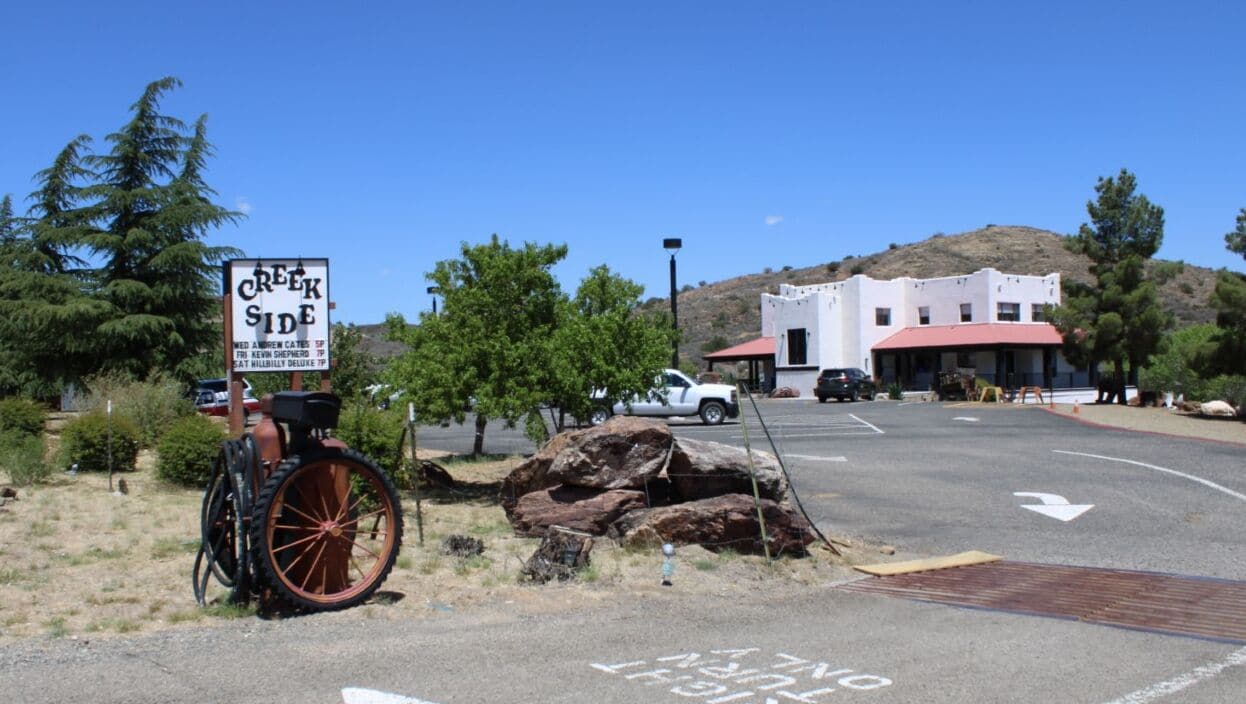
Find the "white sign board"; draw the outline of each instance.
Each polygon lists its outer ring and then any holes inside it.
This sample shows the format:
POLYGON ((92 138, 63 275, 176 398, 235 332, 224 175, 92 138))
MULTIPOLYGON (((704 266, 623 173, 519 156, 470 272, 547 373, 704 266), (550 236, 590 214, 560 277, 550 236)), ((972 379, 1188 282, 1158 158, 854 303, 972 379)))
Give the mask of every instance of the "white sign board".
POLYGON ((329 320, 328 259, 265 259, 231 259, 226 266, 226 289, 232 296, 233 372, 251 372, 327 371, 330 367, 329 348, 329 320))

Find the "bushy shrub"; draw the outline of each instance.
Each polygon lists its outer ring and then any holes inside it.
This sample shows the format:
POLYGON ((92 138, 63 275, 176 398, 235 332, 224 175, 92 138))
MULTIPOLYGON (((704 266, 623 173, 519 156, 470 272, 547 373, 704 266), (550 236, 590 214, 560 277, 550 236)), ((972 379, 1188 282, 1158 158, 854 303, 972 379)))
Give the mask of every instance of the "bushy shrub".
POLYGON ((0 433, 14 432, 30 436, 36 436, 41 434, 44 428, 46 414, 44 408, 35 402, 22 398, 12 397, 0 400, 0 433))
POLYGON ((864 265, 858 263, 853 265, 850 269, 850 273, 855 276, 864 273, 865 269, 864 265))
POLYGON ((41 436, 11 430, 0 432, 0 469, 7 473, 12 483, 21 486, 26 486, 45 481, 50 477, 53 468, 44 460, 44 444, 41 436))
POLYGON ((183 385, 169 378, 155 376, 146 381, 137 381, 120 374, 101 374, 87 381, 90 391, 86 404, 88 410, 103 411, 111 399, 115 418, 124 417, 136 427, 141 447, 153 448, 162 434, 177 420, 195 413, 193 404, 185 395, 185 389, 183 385))
POLYGON ((205 486, 210 477, 213 464, 220 450, 220 445, 227 437, 222 426, 205 416, 196 414, 176 420, 161 437, 157 449, 156 475, 165 481, 188 486, 205 486))
POLYGON ((897 382, 892 382, 887 388, 888 398, 892 400, 901 400, 903 397, 903 387, 897 382))
POLYGON ((400 487, 409 486, 409 476, 410 456, 399 456, 398 443, 402 436, 404 424, 404 409, 394 408, 382 410, 363 402, 345 402, 339 416, 339 424, 334 435, 349 446, 369 457, 386 470, 400 487))
POLYGON ((1236 375, 1221 375, 1206 382, 1206 400, 1223 400, 1239 408, 1246 406, 1246 376, 1236 375))
POLYGON ((66 424, 61 433, 60 463, 65 467, 76 463, 80 471, 109 471, 109 439, 111 434, 111 453, 113 469, 119 471, 132 470, 135 466, 139 448, 139 430, 127 417, 114 415, 111 422, 111 433, 107 416, 103 411, 92 411, 79 416, 66 424))

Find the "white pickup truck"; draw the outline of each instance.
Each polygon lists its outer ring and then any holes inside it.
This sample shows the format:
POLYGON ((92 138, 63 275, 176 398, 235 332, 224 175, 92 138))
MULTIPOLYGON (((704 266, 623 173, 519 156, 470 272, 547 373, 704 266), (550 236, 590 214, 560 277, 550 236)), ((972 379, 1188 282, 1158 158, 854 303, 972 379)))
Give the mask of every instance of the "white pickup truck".
MULTIPOLYGON (((665 369, 657 380, 656 387, 643 398, 635 396, 629 405, 621 402, 614 404, 612 408, 606 406, 604 400, 595 407, 589 419, 592 426, 600 425, 612 415, 630 415, 656 417, 689 416, 699 415, 703 423, 710 425, 720 424, 727 418, 736 418, 739 414, 739 406, 735 387, 723 384, 699 383, 675 369, 665 369)), ((599 392, 594 394, 594 399, 601 399, 604 395, 599 392)))

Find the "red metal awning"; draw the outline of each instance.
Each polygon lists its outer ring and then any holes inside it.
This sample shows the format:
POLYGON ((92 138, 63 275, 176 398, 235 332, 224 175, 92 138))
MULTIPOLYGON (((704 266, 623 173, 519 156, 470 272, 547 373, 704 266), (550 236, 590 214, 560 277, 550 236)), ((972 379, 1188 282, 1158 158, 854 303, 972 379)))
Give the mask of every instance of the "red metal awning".
POLYGON ((773 358, 776 350, 774 337, 761 337, 750 341, 708 354, 703 355, 703 359, 713 361, 739 360, 761 358, 773 358))
POLYGON ((1063 339, 1055 326, 1045 323, 969 323, 955 325, 908 327, 874 345, 872 350, 876 352, 921 349, 958 348, 992 346, 1059 346, 1063 339))

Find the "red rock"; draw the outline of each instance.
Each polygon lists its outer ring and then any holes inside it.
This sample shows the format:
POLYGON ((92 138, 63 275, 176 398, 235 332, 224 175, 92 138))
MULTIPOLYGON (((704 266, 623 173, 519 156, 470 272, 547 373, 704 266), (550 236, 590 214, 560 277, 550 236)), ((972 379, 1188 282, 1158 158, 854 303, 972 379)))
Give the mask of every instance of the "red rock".
POLYGON ((629 511, 647 507, 644 491, 620 489, 606 491, 562 485, 525 494, 518 500, 510 517, 511 523, 517 535, 536 537, 544 536, 549 528, 556 525, 595 535, 604 535, 611 524, 629 511))

